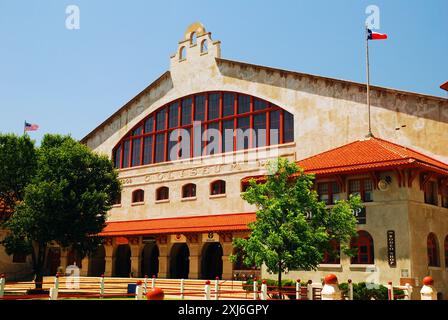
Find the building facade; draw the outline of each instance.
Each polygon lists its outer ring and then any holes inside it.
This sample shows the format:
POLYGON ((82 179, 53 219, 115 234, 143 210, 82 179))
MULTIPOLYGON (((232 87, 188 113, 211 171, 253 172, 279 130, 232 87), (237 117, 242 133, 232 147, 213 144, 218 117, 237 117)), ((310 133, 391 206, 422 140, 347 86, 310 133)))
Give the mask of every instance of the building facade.
POLYGON ((181 278, 219 278, 228 279, 250 274, 272 277, 264 270, 248 269, 238 263, 230 263, 229 256, 233 253, 232 238, 248 236, 247 223, 255 220, 256 208, 243 201, 240 195, 248 178, 266 175, 266 162, 281 156, 297 162, 316 175, 316 188, 322 200, 330 205, 334 200, 346 198, 350 193, 360 193, 365 201, 365 210, 358 214, 360 237, 352 244, 360 249, 356 258, 326 259, 316 272, 290 271, 285 277, 318 280, 330 271, 337 274, 341 280, 372 281, 381 283, 411 281, 419 286, 418 279, 431 273, 439 291, 448 295, 448 213, 446 198, 448 150, 443 142, 448 139, 448 99, 378 87, 371 87, 373 135, 378 138, 364 139, 368 129, 366 85, 223 59, 221 55, 221 43, 214 40, 199 22, 188 27, 170 60, 170 69, 81 140, 92 150, 110 157, 118 168, 123 187, 121 195, 110 212, 107 226, 102 234, 107 239, 96 254, 81 260, 69 251, 54 248, 55 263, 49 263, 49 268, 62 267, 75 261, 82 266, 81 274, 93 276, 151 276, 181 278))

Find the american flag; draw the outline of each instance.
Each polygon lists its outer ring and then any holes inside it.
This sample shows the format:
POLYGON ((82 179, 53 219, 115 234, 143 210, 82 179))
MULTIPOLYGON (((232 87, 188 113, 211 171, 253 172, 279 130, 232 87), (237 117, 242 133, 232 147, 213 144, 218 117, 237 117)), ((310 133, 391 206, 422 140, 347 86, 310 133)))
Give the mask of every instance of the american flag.
POLYGON ((25 122, 25 125, 24 130, 27 131, 37 131, 39 128, 40 127, 36 124, 31 124, 27 122, 25 122))

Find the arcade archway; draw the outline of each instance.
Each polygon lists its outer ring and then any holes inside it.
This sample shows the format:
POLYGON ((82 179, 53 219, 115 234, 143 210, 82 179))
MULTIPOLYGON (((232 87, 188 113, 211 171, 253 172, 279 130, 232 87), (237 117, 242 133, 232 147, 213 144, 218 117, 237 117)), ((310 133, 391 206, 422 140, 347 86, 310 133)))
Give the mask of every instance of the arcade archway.
POLYGON ((208 243, 204 244, 202 251, 201 266, 201 279, 214 279, 217 277, 222 278, 223 266, 222 255, 223 257, 223 252, 221 244, 217 242, 208 243))
POLYGON ((142 250, 141 265, 141 275, 143 278, 146 274, 150 279, 154 274, 157 278, 159 267, 159 250, 157 244, 153 243, 151 244, 146 244, 142 250))
POLYGON ((89 276, 98 277, 99 277, 104 274, 105 270, 105 249, 103 245, 102 245, 93 253, 92 253, 89 259, 89 267, 88 272, 89 276))
POLYGON ((118 277, 128 277, 130 276, 131 268, 131 250, 129 245, 119 245, 116 250, 115 259, 115 276, 118 277))
POLYGON ((189 249, 186 243, 177 243, 172 246, 170 257, 170 278, 177 279, 188 279, 189 271, 189 249))
POLYGON ((82 258, 81 254, 74 249, 72 249, 68 252, 67 257, 67 266, 74 265, 75 265, 79 268, 82 268, 82 258))
POLYGON ((61 254, 61 250, 62 249, 53 247, 48 249, 46 265, 46 269, 48 273, 48 275, 56 275, 56 274, 61 263, 60 258, 61 254))

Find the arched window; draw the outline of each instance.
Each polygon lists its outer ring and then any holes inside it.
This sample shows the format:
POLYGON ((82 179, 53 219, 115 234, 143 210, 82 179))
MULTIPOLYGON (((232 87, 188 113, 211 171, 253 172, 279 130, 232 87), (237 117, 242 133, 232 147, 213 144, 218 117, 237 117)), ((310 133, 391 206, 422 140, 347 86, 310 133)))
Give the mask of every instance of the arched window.
POLYGON ((322 264, 339 264, 340 262, 340 244, 334 239, 333 238, 330 242, 330 252, 325 250, 323 259, 322 264))
POLYGON ((196 32, 192 32, 190 35, 190 45, 195 45, 197 42, 197 34, 196 32))
POLYGON ((133 191, 132 196, 132 203, 139 203, 144 202, 144 191, 140 189, 133 191))
POLYGON ((355 256, 351 258, 351 264, 374 264, 374 244, 373 240, 371 236, 368 232, 364 231, 358 231, 358 237, 352 238, 351 243, 351 248, 355 249, 355 256))
POLYGON ((225 194, 226 192, 226 182, 222 180, 219 180, 212 182, 210 186, 210 194, 212 195, 216 195, 225 194))
POLYGON ((186 48, 183 46, 182 46, 179 51, 179 60, 183 60, 186 59, 186 48))
POLYGON ((215 91, 195 94, 178 99, 167 104, 154 111, 141 121, 123 137, 113 150, 112 157, 117 168, 126 168, 204 156, 214 155, 246 149, 251 149, 287 143, 293 141, 293 115, 277 106, 259 98, 234 92, 219 92, 215 91), (201 135, 197 134, 197 129, 192 127, 194 121, 200 122, 201 135))
POLYGON ((187 184, 182 187, 182 198, 187 198, 196 197, 196 185, 194 184, 187 184))
POLYGON ((448 268, 448 234, 445 238, 444 245, 445 261, 445 268, 448 268))
POLYGON ((161 187, 156 190, 156 200, 159 201, 164 200, 168 200, 169 198, 169 188, 167 187, 161 187))
POLYGON ((436 267, 440 267, 439 252, 439 248, 437 238, 434 233, 430 233, 427 238, 427 250, 428 262, 428 266, 436 267))
POLYGON ((113 205, 120 205, 121 203, 121 191, 113 200, 113 205))
POLYGON ((201 51, 199 52, 204 53, 208 52, 208 43, 206 39, 202 41, 201 44, 201 51))

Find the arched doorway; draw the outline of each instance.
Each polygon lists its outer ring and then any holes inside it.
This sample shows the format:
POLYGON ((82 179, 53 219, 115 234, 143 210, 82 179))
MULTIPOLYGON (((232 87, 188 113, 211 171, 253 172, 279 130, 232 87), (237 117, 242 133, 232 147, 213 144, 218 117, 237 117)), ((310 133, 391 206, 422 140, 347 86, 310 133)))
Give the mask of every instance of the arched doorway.
POLYGON ((221 244, 218 242, 205 243, 202 250, 201 267, 201 279, 214 279, 217 277, 222 278, 223 264, 222 260, 223 252, 221 244))
POLYGON ((116 250, 115 259, 115 276, 118 277, 130 277, 131 267, 131 250, 129 246, 130 245, 119 245, 116 250))
POLYGON ((67 266, 74 265, 75 265, 79 268, 82 268, 82 258, 80 254, 74 249, 72 249, 68 252, 67 257, 67 266))
POLYGON ((189 250, 187 244, 183 243, 177 243, 172 246, 170 257, 170 278, 177 279, 188 279, 189 269, 189 250))
POLYGON ((48 275, 56 275, 57 272, 60 265, 60 260, 61 252, 60 248, 49 248, 48 250, 47 257, 46 270, 48 271, 48 275))
POLYGON ((154 274, 157 278, 159 266, 159 250, 157 244, 153 243, 151 244, 146 244, 142 250, 141 265, 141 276, 143 277, 146 275, 151 278, 154 274))
POLYGON ((104 274, 105 270, 105 249, 103 245, 102 245, 92 254, 91 255, 89 261, 89 268, 88 272, 89 276, 98 277, 99 277, 104 274))

